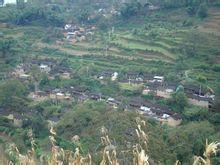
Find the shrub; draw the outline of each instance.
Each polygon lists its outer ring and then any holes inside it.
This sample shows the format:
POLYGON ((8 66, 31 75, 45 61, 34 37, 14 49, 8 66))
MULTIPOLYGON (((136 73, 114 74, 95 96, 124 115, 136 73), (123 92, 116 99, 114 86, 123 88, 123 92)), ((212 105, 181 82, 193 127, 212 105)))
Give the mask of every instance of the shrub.
POLYGON ((207 6, 205 4, 201 4, 199 7, 198 11, 197 12, 197 16, 201 18, 202 19, 206 17, 207 17, 208 13, 207 12, 207 6))

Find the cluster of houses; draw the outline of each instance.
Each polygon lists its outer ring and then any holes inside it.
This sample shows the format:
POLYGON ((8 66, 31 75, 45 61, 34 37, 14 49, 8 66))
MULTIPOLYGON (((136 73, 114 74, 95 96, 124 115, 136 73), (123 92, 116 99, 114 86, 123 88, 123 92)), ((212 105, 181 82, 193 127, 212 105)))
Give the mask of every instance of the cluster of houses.
MULTIPOLYGON (((62 89, 60 89, 49 87, 43 89, 43 91, 37 90, 30 92, 29 97, 30 98, 36 101, 40 101, 44 99, 49 99, 54 100, 55 103, 61 101, 72 101, 83 102, 88 99, 98 101, 103 101, 110 105, 111 107, 116 108, 120 107, 125 110, 135 110, 139 113, 148 116, 157 120, 164 123, 168 123, 171 125, 178 125, 181 121, 181 117, 166 106, 162 106, 159 104, 144 101, 139 98, 135 98, 129 102, 125 104, 123 100, 117 99, 112 97, 106 96, 101 93, 96 93, 92 92, 87 89, 82 87, 73 86, 69 86, 62 89)), ((142 94, 147 95, 151 93, 160 98, 164 98, 168 99, 171 98, 172 94, 178 90, 178 89, 183 88, 188 98, 189 103, 206 108, 210 107, 214 99, 213 91, 210 90, 208 91, 200 87, 192 85, 179 85, 176 83, 170 84, 166 84, 164 76, 145 73, 132 72, 128 72, 120 75, 117 71, 107 71, 103 71, 95 76, 95 77, 101 81, 107 80, 116 81, 121 83, 136 84, 142 84, 143 89, 142 94)), ((30 70, 34 66, 38 67, 39 71, 47 73, 51 80, 52 78, 58 75, 64 78, 69 78, 72 72, 71 68, 60 65, 56 60, 50 59, 39 59, 37 60, 33 60, 28 63, 22 64, 18 66, 11 74, 23 80, 27 80, 31 78, 30 70)), ((20 118, 12 115, 6 117, 11 119, 15 117, 20 118)), ((18 126, 18 122, 16 119, 15 121, 18 126)))
POLYGON ((93 35, 95 30, 96 30, 96 27, 94 26, 90 27, 86 27, 86 28, 78 26, 79 25, 70 24, 66 24, 64 27, 64 33, 63 33, 67 41, 68 41, 74 44, 74 43, 79 42, 83 42, 81 41, 87 40, 85 39, 89 36, 92 36, 93 35))
POLYGON ((125 104, 123 100, 119 99, 118 99, 104 95, 101 93, 96 93, 92 92, 85 88, 81 87, 73 86, 75 87, 71 86, 62 89, 50 88, 45 89, 43 92, 35 93, 35 97, 32 97, 32 99, 37 100, 41 98, 53 99, 56 102, 64 100, 68 101, 72 101, 74 100, 78 102, 83 102, 87 100, 101 101, 105 102, 114 109, 121 108, 125 110, 130 111, 136 110, 139 113, 148 116, 157 120, 161 122, 165 122, 167 123, 171 122, 175 122, 175 126, 181 123, 181 117, 177 114, 175 113, 167 107, 159 105, 159 104, 152 103, 141 100, 141 102, 139 98, 135 98, 129 102, 125 104))
POLYGON ((169 123, 167 124, 175 126, 180 124, 182 120, 181 121, 181 116, 177 113, 173 112, 169 107, 162 105, 154 103, 147 101, 142 100, 144 99, 139 98, 135 98, 129 102, 129 106, 135 108, 137 112, 143 115, 148 116, 157 120, 164 123, 169 123))
POLYGON ((32 72, 33 67, 37 67, 38 68, 40 72, 48 74, 49 79, 54 79, 56 75, 57 76, 60 76, 61 78, 68 79, 70 78, 72 71, 72 69, 68 67, 61 66, 56 60, 48 59, 43 59, 39 60, 33 60, 27 63, 24 63, 17 66, 10 74, 11 76, 19 78, 21 80, 30 80, 32 77, 31 70, 32 72))
POLYGON ((118 72, 110 71, 104 71, 99 74, 98 75, 97 77, 99 80, 110 79, 113 81, 118 80, 118 82, 122 83, 137 84, 145 84, 144 87, 142 94, 144 95, 153 94, 158 97, 167 99, 171 98, 173 93, 175 93, 181 86, 188 97, 188 101, 190 104, 206 108, 210 108, 212 106, 215 96, 214 97, 214 92, 211 90, 207 91, 203 88, 201 86, 191 85, 181 85, 177 83, 166 83, 165 80, 164 76, 159 75, 155 75, 146 73, 132 72, 125 73, 125 74, 119 77, 119 73, 118 72))

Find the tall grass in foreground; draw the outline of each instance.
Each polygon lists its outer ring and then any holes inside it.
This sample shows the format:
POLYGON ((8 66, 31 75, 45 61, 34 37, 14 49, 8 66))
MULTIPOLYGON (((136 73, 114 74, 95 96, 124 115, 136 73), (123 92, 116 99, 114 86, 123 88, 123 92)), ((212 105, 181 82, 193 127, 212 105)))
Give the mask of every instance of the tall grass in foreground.
MULTIPOLYGON (((50 134, 49 138, 51 143, 51 151, 49 156, 43 156, 38 159, 36 158, 35 149, 36 146, 31 129, 28 133, 28 136, 30 140, 31 144, 31 148, 26 155, 22 155, 19 151, 15 144, 9 144, 6 150, 6 155, 8 155, 8 159, 4 160, 0 160, 0 162, 4 162, 4 165, 39 165, 37 164, 44 165, 90 165, 94 164, 90 153, 85 156, 81 155, 80 151, 80 147, 77 147, 74 152, 69 150, 65 150, 62 148, 56 145, 56 133, 52 123, 49 124, 50 134)), ((128 164, 137 165, 150 165, 149 160, 149 156, 147 155, 148 149, 148 135, 144 132, 142 128, 146 126, 146 123, 139 118, 136 118, 137 127, 136 132, 138 139, 137 144, 133 146, 132 150, 133 156, 132 161, 128 164)), ((117 155, 116 146, 113 145, 108 135, 108 130, 103 126, 100 131, 101 133, 101 143, 104 148, 102 149, 101 156, 102 159, 99 164, 102 165, 119 165, 119 160, 118 162, 117 155)), ((217 153, 220 149, 220 142, 215 142, 208 144, 208 141, 206 139, 206 145, 205 150, 203 156, 195 156, 193 165, 211 165, 211 160, 210 162, 211 157, 217 153)), ((79 138, 73 138, 73 143, 77 143, 79 138)), ((176 161, 175 165, 181 165, 180 161, 176 161)))

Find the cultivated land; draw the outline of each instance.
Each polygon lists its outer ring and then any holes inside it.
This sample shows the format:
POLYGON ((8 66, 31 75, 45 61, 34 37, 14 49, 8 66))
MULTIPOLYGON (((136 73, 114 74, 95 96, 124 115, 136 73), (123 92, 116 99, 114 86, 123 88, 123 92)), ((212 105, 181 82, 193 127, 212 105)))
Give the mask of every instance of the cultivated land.
MULTIPOLYGON (((145 139, 140 139, 136 135, 138 128, 137 124, 143 124, 145 120, 146 125, 141 125, 148 138, 148 145, 145 149, 149 154, 150 162, 166 164, 174 164, 177 159, 184 163, 191 163, 193 155, 202 155, 204 149, 203 145, 206 138, 210 141, 216 141, 220 138, 219 129, 219 114, 206 106, 207 98, 218 93, 220 81, 220 8, 216 6, 209 6, 207 18, 201 19, 196 16, 189 16, 185 7, 149 11, 146 15, 138 14, 128 19, 123 19, 119 17, 112 18, 104 29, 99 25, 79 22, 75 25, 85 28, 95 26, 95 30, 83 40, 79 42, 67 39, 64 27, 67 21, 58 27, 54 25, 41 26, 36 22, 26 25, 16 25, 16 23, 0 23, 0 40, 13 40, 10 51, 6 52, 0 59, 0 149, 2 144, 7 147, 14 140, 22 154, 27 153, 27 149, 31 146, 27 132, 32 128, 36 141, 36 158, 49 152, 51 147, 55 147, 52 140, 47 137, 54 137, 58 146, 73 151, 78 147, 83 157, 90 152, 95 163, 100 162, 102 158, 101 154, 106 146, 117 150, 117 155, 124 164, 131 161, 133 150, 131 146, 135 146, 139 142, 141 147, 145 145, 145 139), (57 131, 57 135, 47 128, 48 121, 55 123, 54 129, 57 131), (44 68, 44 62, 49 66, 52 62, 51 72, 44 72, 38 68, 44 68), (110 138, 110 144, 100 143, 100 139, 106 138, 108 134, 110 138), (198 103, 189 96, 202 97, 203 101, 198 103), (196 103, 189 105, 189 98, 196 103), (31 77, 21 79, 20 75, 31 77), (12 120, 7 113, 14 115, 12 120), (124 162, 123 158, 128 156, 128 160, 124 162), (159 81, 155 76, 162 77, 159 81), (11 104, 7 98, 13 100, 11 104), (113 81, 115 72, 117 76, 113 81), (191 87, 187 90, 187 84, 191 87), (23 124, 19 125, 21 119, 23 124)), ((219 163, 219 154, 213 161, 214 165, 219 163)), ((15 157, 6 154, 10 160, 15 157)))

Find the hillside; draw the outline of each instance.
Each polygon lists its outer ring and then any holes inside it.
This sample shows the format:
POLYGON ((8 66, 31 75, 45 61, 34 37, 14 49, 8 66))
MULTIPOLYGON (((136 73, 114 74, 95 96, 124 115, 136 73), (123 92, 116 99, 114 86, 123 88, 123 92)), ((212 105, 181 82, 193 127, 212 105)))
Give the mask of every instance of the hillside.
POLYGON ((17 5, 9 4, 0 8, 0 154, 0 164, 9 164, 8 160, 13 164, 24 162, 31 165, 40 163, 51 164, 99 164, 103 165, 130 164, 170 165, 180 163, 184 165, 193 164, 211 164, 216 165, 220 163, 219 147, 220 133, 220 101, 220 4, 217 0, 209 1, 160 1, 156 0, 146 1, 98 1, 94 0, 74 1, 45 1, 33 0, 28 2, 18 1, 17 5), (216 148, 211 151, 207 151, 209 147, 216 148))

